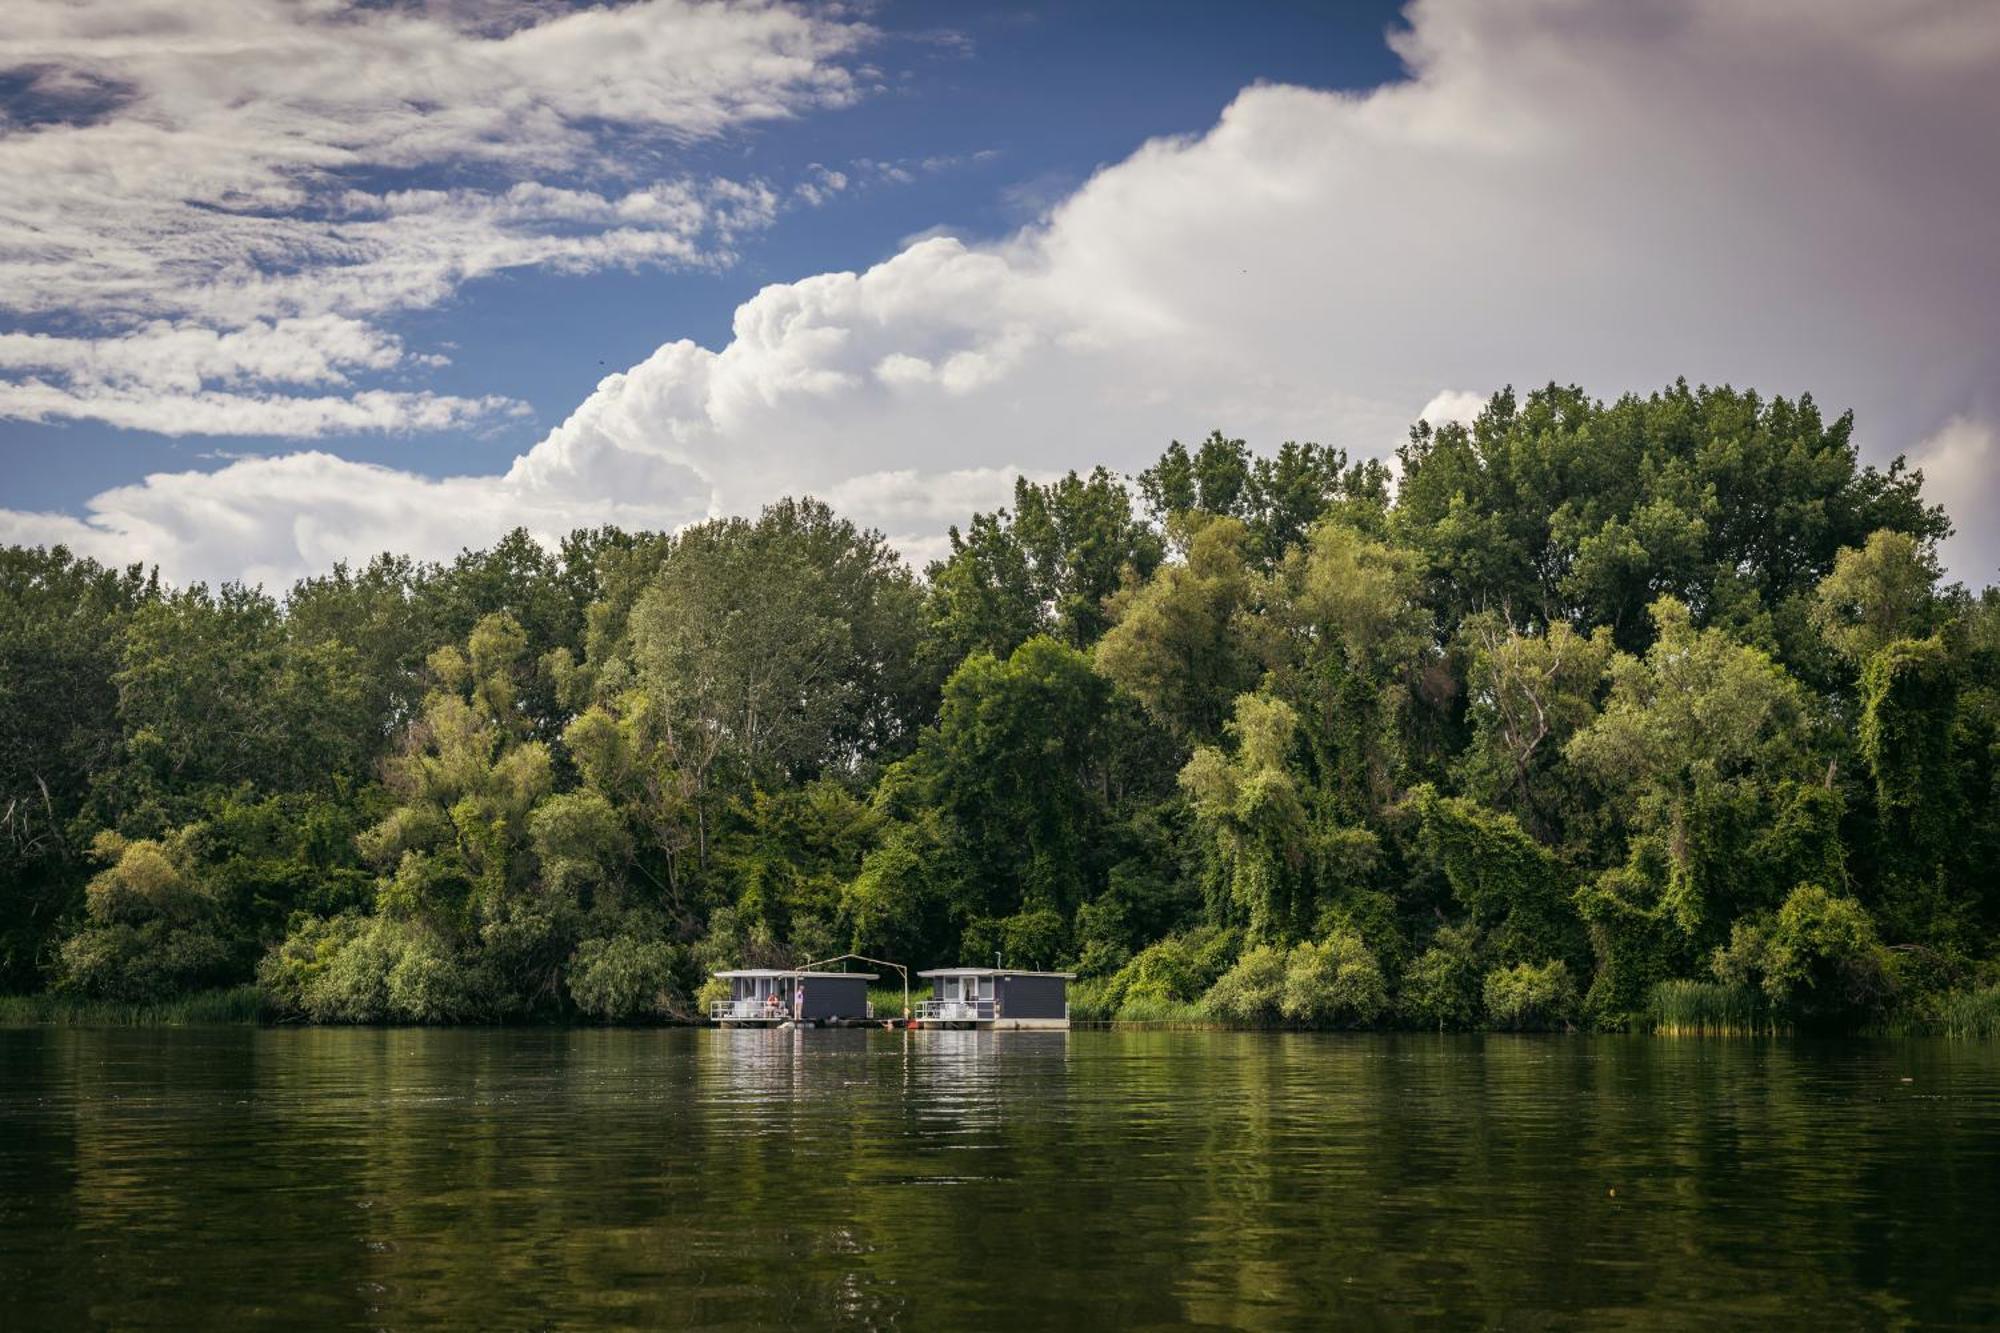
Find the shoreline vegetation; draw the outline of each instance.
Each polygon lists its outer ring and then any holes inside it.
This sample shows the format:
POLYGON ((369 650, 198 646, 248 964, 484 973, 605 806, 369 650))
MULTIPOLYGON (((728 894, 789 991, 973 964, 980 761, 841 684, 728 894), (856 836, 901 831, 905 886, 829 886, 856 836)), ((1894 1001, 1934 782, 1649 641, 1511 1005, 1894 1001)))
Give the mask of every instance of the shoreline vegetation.
MULTIPOLYGON (((257 986, 247 985, 149 1002, 119 1002, 53 993, 0 996, 0 1029, 27 1027, 174 1027, 291 1025, 273 1011, 257 986)), ((1800 1036, 1799 1032, 1749 995, 1707 982, 1669 982, 1658 985, 1633 1030, 1654 1036, 1720 1038, 1800 1036)), ((1926 1014, 1904 1016, 1858 1028, 1854 1035, 1873 1037, 1939 1037, 1976 1040, 2000 1038, 2000 986, 1939 996, 1926 1014)), ((1319 1029, 1279 1023, 1243 1023, 1220 1018, 1196 1003, 1138 1002, 1115 1012, 1102 1009, 1090 996, 1070 1008, 1077 1029, 1266 1032, 1314 1031, 1319 1029)), ((643 1024, 631 1022, 580 1024, 571 1019, 546 1020, 543 1024, 590 1030, 641 1027, 706 1027, 702 1019, 690 1014, 657 1016, 643 1024)), ((890 994, 871 992, 877 1017, 889 1017, 901 1011, 901 991, 890 994)), ((1423 1035, 1426 1029, 1378 1026, 1359 1030, 1423 1035)), ((1586 1029, 1571 1027, 1543 1031, 1572 1033, 1586 1029)))
POLYGON ((1906 465, 1861 466, 1850 420, 1798 399, 1681 384, 1604 403, 1572 387, 1496 393, 1473 423, 1416 424, 1391 467, 1301 442, 1263 454, 1218 433, 1127 478, 1102 469, 1016 485, 1011 506, 973 515, 921 575, 886 543, 808 498, 669 534, 590 529, 546 545, 524 530, 440 564, 391 553, 275 589, 168 585, 145 567, 108 568, 59 548, 0 548, 0 1023, 667 1023, 703 1012, 711 971, 857 953, 933 966, 972 961, 1072 970, 1076 1021, 1235 1028, 2000 1035, 2000 634, 2000 591, 1947 583, 1936 553, 1951 524, 1906 465))

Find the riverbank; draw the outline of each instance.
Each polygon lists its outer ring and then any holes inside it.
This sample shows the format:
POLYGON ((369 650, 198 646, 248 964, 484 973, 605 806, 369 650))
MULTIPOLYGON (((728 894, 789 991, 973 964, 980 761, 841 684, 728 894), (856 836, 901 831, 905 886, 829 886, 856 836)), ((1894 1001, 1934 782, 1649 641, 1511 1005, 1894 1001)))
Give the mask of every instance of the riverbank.
MULTIPOLYGON (((87 1027, 160 1027, 265 1024, 279 1019, 258 986, 244 985, 149 1003, 116 1002, 53 994, 0 996, 0 1028, 54 1026, 87 1027)), ((1740 990, 1710 983, 1668 982, 1654 988, 1647 1012, 1631 1029, 1642 1034, 1669 1037, 1788 1037, 1799 1030, 1740 990)), ((2000 1039, 2000 986, 1931 995, 1851 1034, 1866 1037, 1942 1037, 1960 1039, 2000 1039)), ((1071 1005, 1072 1026, 1080 1030, 1175 1031, 1293 1031, 1310 1029, 1281 1023, 1249 1024, 1218 1018, 1197 1002, 1133 1001, 1109 1013, 1087 1001, 1071 1005)), ((891 1017, 903 1006, 903 992, 875 989, 870 992, 877 1016, 891 1017)), ((547 1020, 498 1026, 547 1027, 607 1025, 547 1020)), ((699 1026, 701 1020, 691 1017, 645 1025, 613 1024, 608 1026, 699 1026)), ((1419 1030, 1411 1025, 1379 1024, 1361 1030, 1382 1033, 1419 1030)), ((1473 1032, 1508 1031, 1494 1024, 1464 1029, 1473 1032)), ((1543 1029, 1558 1032, 1586 1032, 1580 1025, 1543 1029)))

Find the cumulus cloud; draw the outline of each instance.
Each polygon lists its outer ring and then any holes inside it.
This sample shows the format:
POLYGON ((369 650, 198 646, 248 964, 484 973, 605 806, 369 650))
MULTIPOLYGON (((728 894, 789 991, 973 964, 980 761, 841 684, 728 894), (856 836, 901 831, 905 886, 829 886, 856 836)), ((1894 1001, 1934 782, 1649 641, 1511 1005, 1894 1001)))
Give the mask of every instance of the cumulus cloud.
POLYGON ((1942 546, 1946 562, 1960 578, 1975 588, 2000 582, 2000 546, 1994 538, 2000 531, 2000 433, 1991 422, 1961 415, 1950 420, 1939 432, 1913 451, 1912 458, 1923 469, 1929 494, 1946 502, 1957 530, 1942 546))
MULTIPOLYGON (((739 236, 769 223, 779 197, 766 183, 692 178, 670 170, 673 147, 747 124, 852 101, 857 87, 841 60, 868 36, 865 28, 788 5, 657 0, 582 9, 542 4, 356 8, 289 0, 17 0, 0 32, 0 313, 98 322, 90 365, 154 354, 164 319, 184 344, 207 338, 197 384, 173 390, 229 404, 222 427, 284 434, 346 429, 345 416, 403 429, 435 425, 437 398, 377 392, 367 405, 250 409, 295 380, 275 375, 253 396, 219 391, 260 376, 269 323, 337 317, 366 320, 443 300, 467 280, 505 269, 725 265, 739 236), (468 183, 442 190, 397 184, 441 169, 468 183), (127 338, 150 346, 121 354, 105 344, 127 338)), ((39 372, 56 378, 0 394, 0 416, 60 415, 145 425, 147 380, 76 380, 45 343, 39 372)), ((370 330, 378 356, 345 367, 380 371, 405 360, 396 341, 370 330)), ((453 418, 478 412, 480 400, 459 400, 453 418)), ((179 415, 184 403, 164 402, 156 416, 179 415)))
POLYGON ((1452 423, 1470 424, 1476 419, 1489 400, 1487 394, 1469 390, 1444 390, 1435 395, 1417 413, 1418 418, 1437 426, 1452 423))
MULTIPOLYGON (((911 535, 967 497, 965 477, 1055 470, 1095 460, 1137 468, 1168 439, 1221 427, 1265 444, 1306 437, 1385 454, 1421 412, 1463 413, 1468 388, 1572 380, 1604 395, 1689 379, 1744 384, 1857 409, 1864 451, 1876 460, 1929 441, 1934 466, 1957 468, 1953 508, 1992 506, 1991 450, 1962 444, 2000 415, 2000 283, 1989 233, 2000 195, 2000 27, 1987 9, 1910 0, 1743 6, 1719 0, 1661 0, 1602 8, 1565 0, 1417 0, 1394 40, 1409 76, 1363 96, 1267 85, 1243 91, 1205 135, 1154 141, 1096 175, 1026 231, 988 247, 928 236, 867 272, 822 274, 766 288, 741 306, 724 347, 672 343, 600 388, 501 477, 438 482, 321 462, 318 500, 260 484, 256 471, 163 479, 99 496, 84 520, 0 519, 190 574, 235 573, 244 557, 188 544, 165 515, 209 498, 258 543, 250 560, 269 572, 312 568, 340 544, 325 532, 293 541, 279 515, 315 521, 337 504, 359 554, 377 531, 432 544, 485 541, 515 515, 546 531, 610 516, 666 524, 805 491, 841 496, 862 520, 911 535)), ((1952 560, 1967 577, 1994 568, 1997 538, 1966 523, 1952 560)))
POLYGON ((913 468, 868 473, 843 480, 821 491, 821 497, 839 513, 866 515, 869 523, 880 526, 894 546, 919 569, 950 554, 948 528, 962 526, 970 514, 1010 506, 1016 479, 1023 477, 1036 482, 1054 481, 1060 474, 1005 465, 926 473, 913 468))
MULTIPOLYGON (((241 459, 212 472, 158 474, 94 497, 87 525, 65 515, 9 513, 7 539, 24 543, 64 544, 95 554, 145 559, 157 552, 174 553, 164 567, 179 577, 236 578, 280 589, 303 571, 324 571, 337 560, 391 550, 433 559, 451 555, 467 534, 492 534, 520 525, 548 538, 568 532, 579 519, 640 527, 677 516, 647 502, 628 504, 609 494, 580 504, 572 495, 539 496, 477 477, 428 479, 314 450, 280 457, 241 459)), ((673 483, 670 470, 658 469, 652 479, 673 483)))

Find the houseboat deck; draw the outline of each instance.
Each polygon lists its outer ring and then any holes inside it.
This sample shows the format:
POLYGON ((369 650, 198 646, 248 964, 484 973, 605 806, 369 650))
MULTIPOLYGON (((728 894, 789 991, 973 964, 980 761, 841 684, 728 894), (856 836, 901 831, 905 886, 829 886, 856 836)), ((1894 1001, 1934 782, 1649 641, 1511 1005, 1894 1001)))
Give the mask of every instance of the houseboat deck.
POLYGON ((731 997, 712 1001, 707 1016, 722 1027, 772 1028, 789 1024, 839 1026, 866 1023, 872 1019, 872 1008, 867 1001, 866 986, 877 978, 877 974, 789 969, 739 969, 713 973, 717 979, 730 983, 731 997))

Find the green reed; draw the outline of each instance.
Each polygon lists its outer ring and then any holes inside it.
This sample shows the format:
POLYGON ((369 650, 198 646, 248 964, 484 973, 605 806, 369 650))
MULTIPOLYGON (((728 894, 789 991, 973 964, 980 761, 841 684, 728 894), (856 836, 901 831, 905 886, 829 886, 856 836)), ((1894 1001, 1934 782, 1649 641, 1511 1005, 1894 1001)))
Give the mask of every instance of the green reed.
POLYGON ((1768 1005, 1751 989, 1695 980, 1671 980, 1655 985, 1648 998, 1647 1012, 1653 1031, 1663 1035, 1773 1035, 1789 1029, 1773 1015, 1768 1005))
POLYGON ((153 1002, 120 1002, 56 994, 0 996, 0 1026, 183 1026, 257 1023, 266 1015, 263 995, 255 984, 208 991, 153 1002))
MULTIPOLYGON (((905 1005, 905 993, 899 978, 890 983, 876 983, 868 988, 867 996, 874 1017, 881 1020, 894 1019, 901 1016, 905 1005)), ((929 998, 930 992, 929 984, 917 982, 913 977, 908 996, 908 1003, 912 1010, 924 999, 929 998)))

